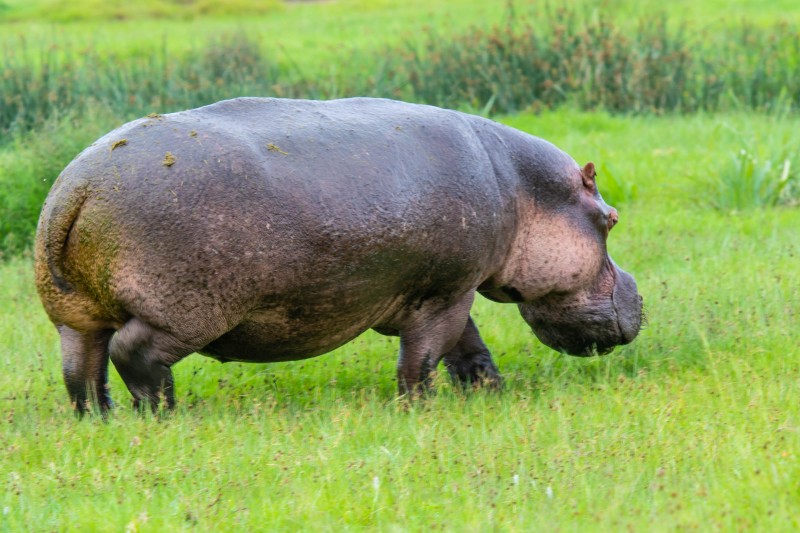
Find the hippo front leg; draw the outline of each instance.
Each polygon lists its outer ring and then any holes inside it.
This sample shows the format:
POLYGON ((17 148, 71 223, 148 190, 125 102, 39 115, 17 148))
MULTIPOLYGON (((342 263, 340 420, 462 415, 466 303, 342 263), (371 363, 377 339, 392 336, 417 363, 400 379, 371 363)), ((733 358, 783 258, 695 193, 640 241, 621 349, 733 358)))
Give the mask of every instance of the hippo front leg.
POLYGON ((449 352, 459 341, 469 318, 469 311, 474 298, 474 292, 471 292, 460 300, 444 308, 441 303, 431 303, 422 307, 413 317, 413 325, 400 330, 400 356, 398 362, 398 382, 400 394, 415 397, 429 388, 432 372, 438 365, 443 356, 449 352))
POLYGON ((482 340, 477 327, 470 316, 460 339, 452 349, 443 356, 444 365, 454 382, 463 386, 477 385, 492 388, 499 388, 502 384, 502 378, 497 367, 492 359, 491 353, 482 340))

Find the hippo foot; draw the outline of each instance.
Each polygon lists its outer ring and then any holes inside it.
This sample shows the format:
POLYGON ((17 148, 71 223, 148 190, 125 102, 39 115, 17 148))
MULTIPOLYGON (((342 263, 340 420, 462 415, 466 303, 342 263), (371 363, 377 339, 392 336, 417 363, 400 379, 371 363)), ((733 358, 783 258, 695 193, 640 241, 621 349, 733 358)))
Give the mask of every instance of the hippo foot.
POLYGON ((149 408, 155 415, 163 408, 168 410, 174 408, 175 398, 171 365, 189 353, 191 349, 184 348, 175 338, 136 318, 132 318, 113 337, 109 346, 110 358, 133 397, 134 410, 143 411, 149 408))
POLYGON ((469 318, 463 333, 459 341, 443 358, 444 365, 455 383, 464 387, 484 387, 494 389, 499 389, 503 383, 497 367, 493 361, 490 352, 480 337, 477 327, 472 318, 469 318))
POLYGON ((111 399, 107 386, 104 387, 104 392, 100 394, 96 394, 92 387, 90 386, 85 389, 83 393, 76 395, 71 403, 74 413, 77 419, 82 419, 87 415, 91 417, 98 416, 105 422, 108 418, 110 413, 114 407, 113 401, 111 399), (82 395, 83 399, 77 399, 82 395))
POLYGON ((502 378, 497 367, 493 361, 490 353, 486 351, 465 356, 461 355, 457 357, 444 357, 444 364, 454 383, 465 388, 488 388, 494 390, 499 390, 502 385, 502 378))

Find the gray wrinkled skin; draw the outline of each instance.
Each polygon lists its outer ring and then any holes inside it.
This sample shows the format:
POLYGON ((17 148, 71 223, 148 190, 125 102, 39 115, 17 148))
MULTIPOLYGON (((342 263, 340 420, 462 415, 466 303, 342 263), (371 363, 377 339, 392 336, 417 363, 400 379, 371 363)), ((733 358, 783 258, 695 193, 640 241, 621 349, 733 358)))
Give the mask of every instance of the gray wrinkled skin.
POLYGON ((328 353, 368 329, 401 337, 398 376, 401 393, 418 391, 441 360, 456 381, 499 383, 498 371, 469 314, 476 291, 496 301, 518 303, 523 317, 541 340, 553 348, 582 356, 632 341, 641 326, 641 302, 633 278, 616 267, 606 253, 606 238, 618 215, 598 196, 592 163, 583 168, 550 143, 479 117, 432 107, 365 98, 324 102, 241 97, 194 110, 136 120, 108 134, 79 155, 61 174, 42 209, 35 249, 37 287, 45 309, 61 335, 64 377, 71 400, 80 412, 96 401, 103 411, 110 406, 106 378, 109 357, 138 403, 175 402, 170 366, 195 351, 223 361, 283 362, 328 353))

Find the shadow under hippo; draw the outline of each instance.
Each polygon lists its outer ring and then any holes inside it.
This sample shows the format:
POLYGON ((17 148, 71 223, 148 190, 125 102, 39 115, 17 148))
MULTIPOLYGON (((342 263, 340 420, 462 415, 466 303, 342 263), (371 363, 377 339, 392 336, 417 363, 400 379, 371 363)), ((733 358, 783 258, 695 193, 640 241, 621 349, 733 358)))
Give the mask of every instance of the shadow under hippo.
POLYGON ((193 110, 135 120, 104 136, 80 154, 58 177, 41 212, 35 247, 35 273, 39 295, 61 338, 64 376, 70 399, 80 413, 96 403, 103 412, 112 406, 106 382, 109 357, 137 403, 175 405, 171 366, 194 351, 225 361, 273 362, 308 358, 329 352, 369 329, 400 337, 398 377, 400 393, 414 393, 426 386, 430 373, 442 361, 456 382, 499 382, 498 371, 469 314, 476 292, 498 302, 514 303, 540 340, 556 350, 582 356, 606 352, 635 338, 641 325, 642 301, 632 277, 617 267, 607 254, 606 239, 619 216, 598 194, 593 164, 582 167, 551 143, 483 118, 428 106, 369 98, 317 101, 241 97, 193 110))

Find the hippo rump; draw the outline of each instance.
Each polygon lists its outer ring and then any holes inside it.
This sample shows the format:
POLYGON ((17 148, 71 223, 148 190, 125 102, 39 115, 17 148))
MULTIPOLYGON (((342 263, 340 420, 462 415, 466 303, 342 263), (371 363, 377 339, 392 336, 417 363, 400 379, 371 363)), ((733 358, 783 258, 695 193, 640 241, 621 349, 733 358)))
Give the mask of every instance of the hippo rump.
POLYGON ((422 391, 440 360, 457 382, 498 382, 498 371, 469 314, 476 292, 496 301, 514 303, 540 340, 554 349, 581 356, 603 353, 633 340, 641 326, 642 304, 633 278, 615 265, 607 254, 606 238, 619 216, 599 196, 592 163, 580 168, 572 158, 546 141, 480 117, 429 106, 366 98, 320 101, 261 98, 238 98, 183 112, 137 119, 97 140, 62 172, 49 194, 40 217, 35 246, 35 282, 45 309, 60 334, 66 387, 76 410, 111 407, 106 372, 110 358, 138 405, 175 404, 171 366, 195 351, 223 361, 274 362, 314 357, 341 346, 368 329, 400 337, 398 380, 401 394, 422 391))

